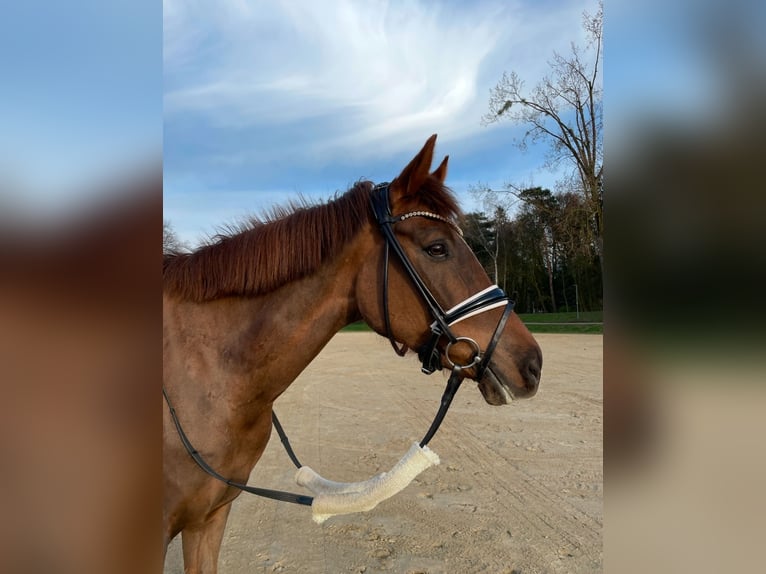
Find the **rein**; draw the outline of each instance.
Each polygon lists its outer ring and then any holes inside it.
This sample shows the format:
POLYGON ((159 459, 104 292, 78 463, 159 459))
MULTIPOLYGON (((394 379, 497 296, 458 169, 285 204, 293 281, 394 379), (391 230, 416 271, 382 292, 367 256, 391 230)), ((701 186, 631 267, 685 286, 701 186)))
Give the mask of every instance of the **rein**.
MULTIPOLYGON (((383 301, 386 331, 392 346, 398 355, 403 356, 408 350, 406 343, 398 347, 391 330, 388 302, 388 274, 390 249, 396 254, 431 313, 434 320, 430 326, 431 336, 427 344, 417 352, 422 364, 421 371, 427 375, 441 369, 441 352, 437 347, 442 337, 448 340, 443 353, 452 370, 441 399, 439 410, 419 446, 423 448, 433 438, 445 416, 457 391, 465 377, 462 371, 476 366, 475 380, 479 381, 487 369, 506 322, 513 308, 513 303, 499 286, 493 285, 470 297, 446 311, 437 302, 410 261, 393 230, 393 225, 412 217, 422 217, 442 221, 452 226, 462 238, 462 231, 453 221, 434 213, 426 211, 413 211, 397 216, 392 216, 388 197, 389 183, 382 183, 374 187, 371 197, 372 209, 385 240, 384 251, 384 270, 383 301), (483 354, 477 343, 470 338, 455 336, 449 328, 464 319, 504 305, 505 310, 483 354), (475 354, 470 363, 462 365, 456 363, 449 357, 451 346, 459 342, 465 342, 473 347, 475 354)), ((228 479, 217 472, 206 462, 192 444, 185 433, 164 387, 163 396, 184 448, 198 466, 207 474, 231 487, 259 496, 302 505, 312 505, 313 497, 251 486, 228 479)), ((302 468, 276 415, 272 410, 272 422, 288 455, 297 468, 302 468)))
MULTIPOLYGON (((310 506, 313 501, 313 497, 280 491, 254 487, 231 480, 219 474, 207 463, 193 446, 184 431, 182 427, 166 391, 163 386, 163 395, 182 443, 188 453, 199 467, 210 476, 230 486, 252 494, 281 501, 310 506)), ((291 459, 297 460, 285 436, 283 442, 291 455, 291 459)), ((279 430, 281 426, 273 413, 273 421, 279 430)))

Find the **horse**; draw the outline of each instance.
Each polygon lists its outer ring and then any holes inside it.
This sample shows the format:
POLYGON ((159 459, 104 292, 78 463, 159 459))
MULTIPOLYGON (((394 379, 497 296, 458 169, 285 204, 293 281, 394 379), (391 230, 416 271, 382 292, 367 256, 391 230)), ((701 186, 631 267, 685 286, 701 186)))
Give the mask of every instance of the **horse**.
POLYGON ((169 253, 163 259, 163 391, 172 402, 163 401, 164 548, 180 532, 186 573, 215 574, 224 531, 232 502, 242 491, 202 471, 189 454, 172 419, 177 416, 195 450, 221 475, 245 483, 263 452, 271 435, 273 404, 338 331, 346 325, 362 320, 381 336, 388 337, 399 355, 417 350, 425 372, 447 368, 457 380, 473 379, 488 405, 501 405, 536 394, 542 367, 542 351, 499 288, 494 286, 461 234, 457 222, 461 212, 454 195, 445 184, 449 156, 431 173, 436 136, 431 136, 420 151, 391 183, 379 186, 363 180, 324 203, 294 203, 216 237, 191 253, 169 253), (399 256, 389 261, 391 249, 399 256))

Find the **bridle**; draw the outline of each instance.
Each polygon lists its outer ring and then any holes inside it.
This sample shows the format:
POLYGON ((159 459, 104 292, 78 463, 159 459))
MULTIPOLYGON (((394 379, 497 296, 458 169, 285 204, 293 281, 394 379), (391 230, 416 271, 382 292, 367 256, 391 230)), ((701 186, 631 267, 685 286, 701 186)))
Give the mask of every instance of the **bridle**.
POLYGON ((406 345, 398 346, 391 330, 388 301, 388 283, 389 251, 393 250, 433 317, 430 327, 431 335, 427 343, 417 351, 422 364, 421 371, 427 375, 442 369, 442 352, 452 370, 442 397, 439 409, 428 431, 420 443, 421 447, 425 447, 438 429, 460 385, 465 377, 463 371, 475 366, 475 380, 479 382, 489 367, 490 361, 514 304, 499 286, 493 285, 473 295, 446 311, 442 307, 430 291, 414 267, 394 232, 393 225, 413 217, 423 217, 445 222, 452 226, 462 238, 462 232, 455 222, 435 213, 419 210, 392 216, 389 199, 389 183, 380 183, 373 188, 371 196, 372 211, 384 237, 383 278, 383 306, 387 336, 397 354, 404 355, 407 349, 406 345), (484 352, 472 338, 455 336, 450 327, 465 319, 501 306, 505 309, 484 352), (449 353, 452 346, 460 341, 472 346, 475 354, 469 363, 461 365, 452 360, 449 353), (439 351, 438 344, 443 337, 448 341, 443 351, 439 351))
MULTIPOLYGON (((381 183, 372 188, 371 203, 374 216, 384 237, 384 266, 383 299, 386 333, 395 351, 401 356, 407 352, 407 345, 398 346, 391 330, 388 302, 388 285, 389 251, 393 250, 431 313, 433 320, 430 326, 431 334, 429 341, 417 351, 422 364, 421 371, 428 375, 442 368, 442 353, 452 370, 442 397, 439 409, 420 446, 425 447, 438 429, 465 375, 463 371, 476 366, 474 379, 480 381, 486 370, 514 304, 499 286, 493 285, 471 296, 445 311, 427 287, 409 259, 392 229, 395 224, 413 217, 423 217, 444 222, 452 226, 462 238, 462 232, 455 222, 430 211, 413 211, 392 217, 389 201, 389 183, 381 183), (450 328, 462 320, 501 306, 505 309, 484 352, 473 339, 455 335, 450 328), (450 356, 450 348, 458 342, 468 343, 474 350, 474 356, 468 364, 457 364, 450 356), (448 341, 443 351, 437 347, 443 337, 448 341)), ((312 505, 313 497, 254 487, 226 478, 214 470, 194 447, 185 433, 164 387, 163 395, 175 426, 186 451, 204 472, 229 486, 263 497, 304 505, 312 505)), ((298 469, 302 466, 291 448, 289 441, 274 412, 272 411, 273 423, 290 458, 298 469)))
POLYGON ((492 356, 514 304, 499 286, 493 285, 471 296, 445 311, 428 288, 411 262, 394 232, 394 224, 415 217, 422 217, 442 221, 452 226, 462 238, 462 231, 452 220, 428 211, 413 211, 392 217, 389 200, 389 183, 381 183, 374 187, 371 196, 371 203, 374 216, 385 239, 383 269, 383 308, 386 333, 395 351, 401 356, 407 352, 407 345, 398 346, 391 330, 390 322, 388 285, 389 251, 393 250, 431 314, 433 321, 430 326, 431 335, 427 343, 418 350, 422 373, 429 374, 442 368, 442 353, 454 373, 476 367, 475 378, 479 382, 488 367, 492 356), (499 307, 506 307, 484 352, 472 338, 456 336, 450 328, 462 320, 499 307), (469 345, 475 350, 472 360, 466 364, 457 364, 450 356, 451 347, 460 341, 469 345), (443 351, 437 347, 443 337, 448 341, 443 351))

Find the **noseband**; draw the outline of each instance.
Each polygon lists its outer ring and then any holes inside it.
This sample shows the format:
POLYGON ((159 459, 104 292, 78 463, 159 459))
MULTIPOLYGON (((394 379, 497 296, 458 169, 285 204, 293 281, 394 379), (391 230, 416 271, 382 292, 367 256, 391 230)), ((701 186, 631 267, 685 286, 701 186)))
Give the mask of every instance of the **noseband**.
POLYGON ((493 285, 469 297, 448 310, 444 310, 430 291, 410 261, 394 232, 393 225, 412 217, 423 217, 449 223, 462 236, 462 231, 453 221, 434 213, 426 211, 414 211, 392 217, 389 200, 389 183, 382 183, 375 186, 371 196, 372 209, 385 240, 384 248, 383 297, 385 325, 388 337, 397 354, 404 355, 408 349, 406 345, 398 346, 391 331, 388 303, 388 274, 390 249, 396 254, 419 294, 429 309, 433 320, 430 326, 431 335, 428 342, 417 351, 422 365, 421 369, 426 375, 442 369, 442 352, 454 375, 475 366, 475 380, 480 381, 489 363, 514 304, 499 286, 493 285), (457 337, 450 327, 467 318, 504 305, 505 309, 483 354, 477 343, 468 337, 457 337), (467 364, 456 364, 449 355, 452 346, 461 342, 470 345, 474 351, 473 359, 467 364), (447 343, 443 351, 439 351, 438 344, 442 338, 446 338, 447 343))

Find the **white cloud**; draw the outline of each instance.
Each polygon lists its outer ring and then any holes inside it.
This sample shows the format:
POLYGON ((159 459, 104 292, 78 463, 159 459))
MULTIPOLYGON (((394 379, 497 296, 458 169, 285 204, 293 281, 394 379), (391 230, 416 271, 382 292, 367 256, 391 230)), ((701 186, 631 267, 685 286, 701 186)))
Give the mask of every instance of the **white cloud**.
POLYGON ((558 176, 543 170, 540 149, 522 154, 513 148, 513 136, 523 129, 504 124, 482 127, 479 120, 486 111, 489 92, 505 70, 515 70, 532 86, 545 73, 554 49, 567 53, 571 39, 582 43, 581 12, 596 7, 596 0, 440 0, 315 0, 164 0, 164 211, 182 238, 196 245, 200 234, 215 233, 216 225, 237 220, 237 214, 254 212, 299 194, 325 198, 361 177, 380 181, 392 178, 432 132, 440 134, 437 153, 451 155, 449 184, 471 204, 467 189, 479 181, 498 189, 508 182, 534 181, 545 186, 558 176))
MULTIPOLYGON (((510 2, 483 2, 446 4, 412 1, 395 2, 346 0, 310 2, 228 0, 214 3, 186 0, 165 1, 165 59, 166 81, 165 112, 170 118, 185 114, 198 115, 215 127, 228 129, 298 125, 308 120, 323 120, 322 132, 306 134, 306 143, 317 150, 355 154, 366 145, 389 146, 389 153, 421 141, 432 131, 458 138, 478 132, 489 89, 509 65, 523 72, 529 63, 512 58, 517 45, 526 44, 518 53, 545 57, 534 65, 540 67, 551 54, 551 42, 565 49, 571 36, 573 16, 579 22, 580 5, 544 9, 510 2), (555 39, 557 30, 566 29, 570 33, 555 39), (534 41, 540 48, 528 49, 534 41)), ((249 154, 241 150, 243 161, 249 154)))

